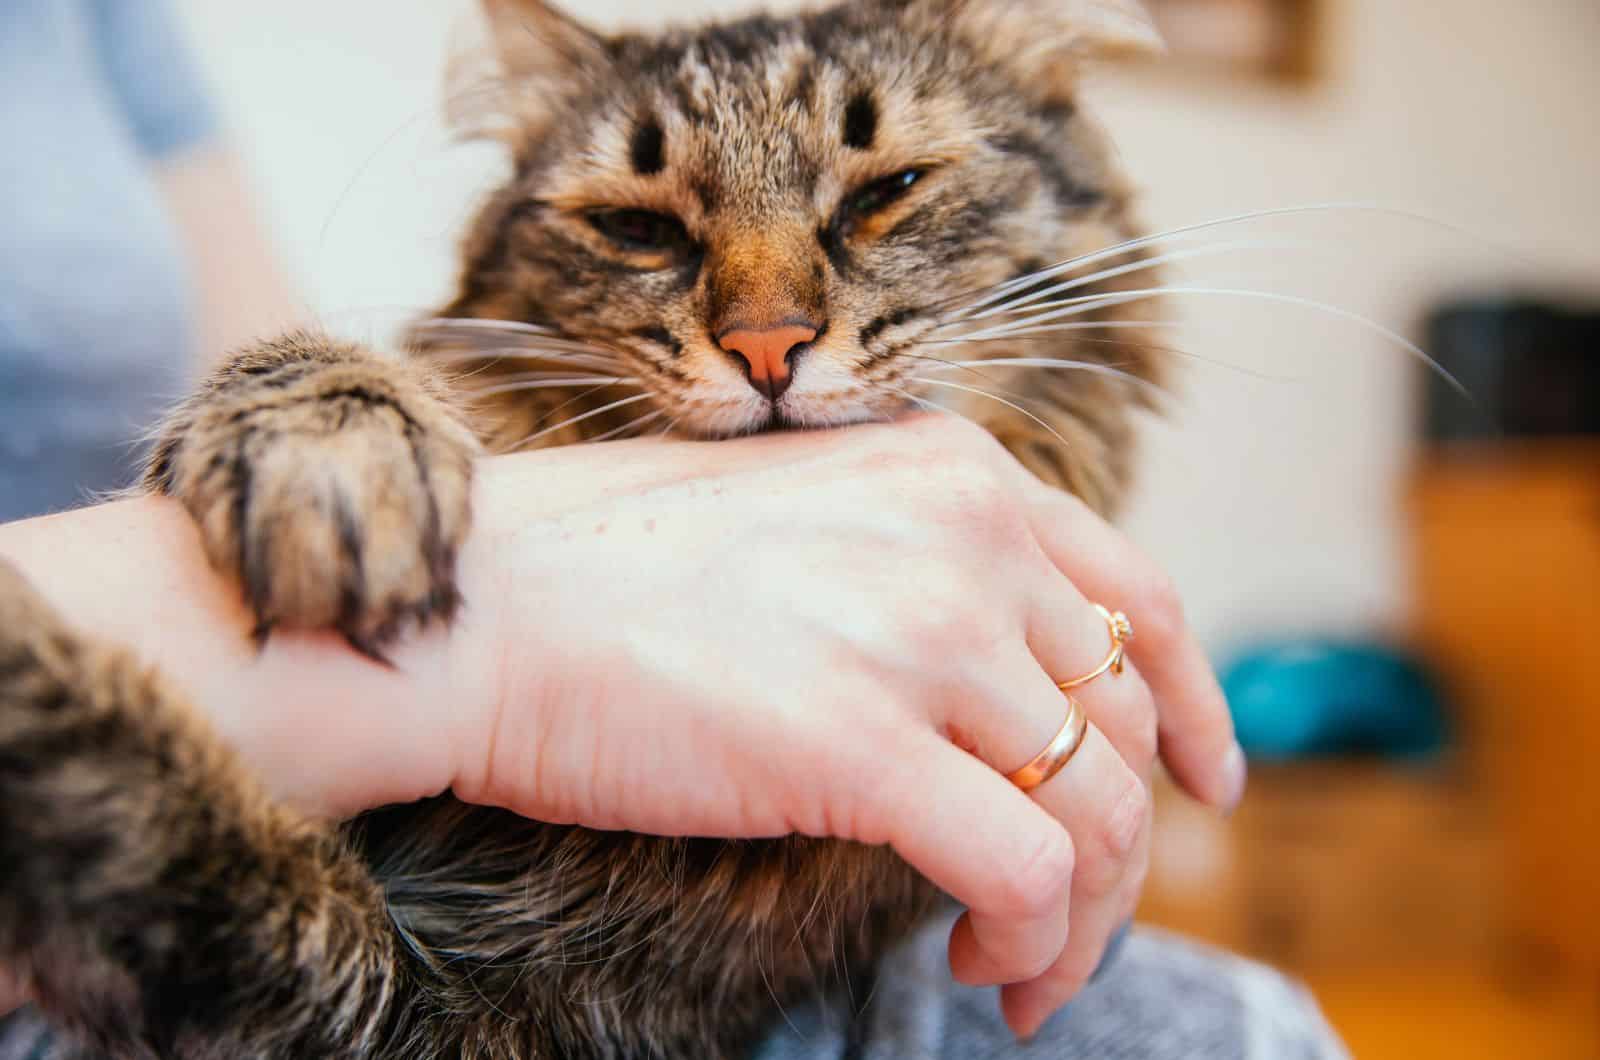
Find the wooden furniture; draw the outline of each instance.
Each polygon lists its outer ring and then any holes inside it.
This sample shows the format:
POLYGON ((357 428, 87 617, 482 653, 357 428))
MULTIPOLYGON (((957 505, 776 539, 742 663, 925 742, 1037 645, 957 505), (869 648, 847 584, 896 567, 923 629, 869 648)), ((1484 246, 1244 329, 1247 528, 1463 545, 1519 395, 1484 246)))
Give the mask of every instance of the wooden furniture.
POLYGON ((1600 998, 1600 442, 1459 448, 1437 452, 1417 465, 1410 494, 1416 645, 1441 675, 1457 708, 1468 760, 1505 824, 1509 923, 1525 957, 1592 980, 1600 998))
POLYGON ((1593 1060, 1600 1055, 1600 993, 1579 976, 1558 974, 1523 959, 1514 928, 1517 903, 1505 883, 1507 833, 1481 785, 1473 784, 1458 760, 1418 771, 1366 762, 1332 762, 1255 767, 1248 796, 1233 819, 1225 822, 1176 793, 1168 782, 1159 785, 1151 873, 1138 918, 1267 962, 1306 982, 1354 1056, 1366 1060, 1462 1060, 1471 1056, 1521 1060, 1593 1060))
POLYGON ((1224 821, 1163 786, 1158 795, 1151 873, 1141 917, 1226 946, 1302 975, 1351 972, 1398 959, 1442 965, 1488 965, 1503 946, 1501 836, 1482 798, 1451 764, 1411 770, 1360 760, 1255 766, 1247 798, 1232 819, 1224 821))
POLYGON ((1355 1055, 1367 1060, 1485 1057, 1590 1060, 1600 1057, 1600 446, 1599 442, 1450 448, 1430 453, 1416 464, 1405 497, 1415 607, 1407 636, 1443 682, 1455 716, 1456 750, 1428 769, 1345 761, 1255 766, 1246 802, 1226 823, 1159 785, 1151 875, 1140 917, 1265 960, 1307 981, 1355 1055))

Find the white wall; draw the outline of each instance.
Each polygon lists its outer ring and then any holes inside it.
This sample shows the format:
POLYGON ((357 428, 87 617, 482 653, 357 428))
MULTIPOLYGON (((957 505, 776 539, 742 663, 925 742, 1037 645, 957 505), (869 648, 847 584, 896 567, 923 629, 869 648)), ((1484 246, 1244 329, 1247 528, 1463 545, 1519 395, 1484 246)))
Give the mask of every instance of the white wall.
MULTIPOLYGON (((1275 220, 1215 237, 1304 242, 1310 249, 1257 251, 1187 266, 1179 282, 1258 286, 1333 302, 1409 332, 1431 299, 1452 290, 1541 285, 1600 291, 1600 7, 1587 0, 1331 0, 1326 78, 1308 91, 1284 90, 1184 73, 1115 72, 1091 86, 1134 174, 1147 188, 1147 219, 1161 228, 1256 208, 1314 201, 1375 200, 1458 222, 1473 236, 1386 215, 1345 213, 1275 220)), ((1191 324, 1176 341, 1196 356, 1176 418, 1153 430, 1141 493, 1127 524, 1179 579, 1201 633, 1218 648, 1264 632, 1381 630, 1399 621, 1407 599, 1397 492, 1408 460, 1417 377, 1409 356, 1348 322, 1270 305, 1197 297, 1179 306, 1191 324)), ((332 327, 366 336, 447 290, 456 232, 475 195, 494 180, 495 159, 482 148, 451 149, 438 120, 443 59, 469 16, 470 0, 284 0, 181 0, 256 176, 275 232, 312 305, 332 327)), ((576 6, 598 21, 644 20, 655 7, 608 0, 576 6)), ((738 10, 737 0, 683 0, 678 11, 738 10)))

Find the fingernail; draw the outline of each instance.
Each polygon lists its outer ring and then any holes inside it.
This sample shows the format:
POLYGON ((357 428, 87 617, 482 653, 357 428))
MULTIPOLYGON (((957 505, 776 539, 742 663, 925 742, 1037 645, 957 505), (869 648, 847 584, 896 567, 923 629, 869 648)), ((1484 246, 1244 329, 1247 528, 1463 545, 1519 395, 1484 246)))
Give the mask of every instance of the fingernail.
POLYGON ((1041 1014, 1030 1005, 1025 1013, 1018 1016, 1013 1030, 1018 1041, 1026 1043, 1036 1036, 1045 1021, 1047 1014, 1041 1014))
POLYGON ((1238 744, 1234 743, 1225 756, 1223 764, 1224 794, 1222 809, 1225 816, 1231 815, 1238 807, 1244 796, 1248 777, 1248 768, 1244 752, 1238 744))

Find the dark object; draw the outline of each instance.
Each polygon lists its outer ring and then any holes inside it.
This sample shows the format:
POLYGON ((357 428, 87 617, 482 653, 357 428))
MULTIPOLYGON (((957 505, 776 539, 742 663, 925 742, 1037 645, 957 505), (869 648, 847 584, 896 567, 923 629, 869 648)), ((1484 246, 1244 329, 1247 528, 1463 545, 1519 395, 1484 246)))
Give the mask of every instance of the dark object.
POLYGON ((1429 374, 1425 436, 1431 441, 1600 435, 1600 311, 1564 308, 1532 301, 1470 301, 1450 304, 1434 312, 1427 321, 1424 348, 1472 394, 1472 403, 1466 400, 1435 373, 1429 374))
POLYGON ((1394 758, 1422 757, 1437 752, 1447 739, 1442 704, 1431 679, 1415 662, 1381 645, 1304 640, 1265 644, 1240 656, 1222 671, 1221 679, 1233 716, 1241 745, 1252 758, 1273 759, 1359 753, 1394 758))

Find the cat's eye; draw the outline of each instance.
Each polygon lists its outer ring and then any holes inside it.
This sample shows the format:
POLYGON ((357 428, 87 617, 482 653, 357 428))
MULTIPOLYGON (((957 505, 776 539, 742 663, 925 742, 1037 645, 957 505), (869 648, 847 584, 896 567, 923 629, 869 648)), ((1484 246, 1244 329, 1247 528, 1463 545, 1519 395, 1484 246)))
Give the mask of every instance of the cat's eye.
POLYGON ((842 210, 847 220, 864 218, 881 211, 905 195, 928 171, 920 168, 909 168, 865 184, 849 194, 844 201, 842 210))
POLYGON ((589 224, 621 249, 639 252, 669 252, 681 250, 690 244, 688 232, 678 219, 667 214, 639 209, 603 209, 589 212, 586 217, 589 224))

